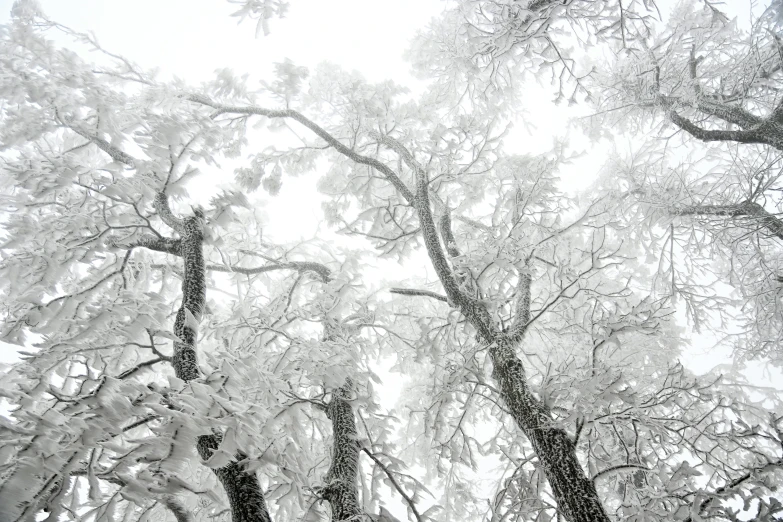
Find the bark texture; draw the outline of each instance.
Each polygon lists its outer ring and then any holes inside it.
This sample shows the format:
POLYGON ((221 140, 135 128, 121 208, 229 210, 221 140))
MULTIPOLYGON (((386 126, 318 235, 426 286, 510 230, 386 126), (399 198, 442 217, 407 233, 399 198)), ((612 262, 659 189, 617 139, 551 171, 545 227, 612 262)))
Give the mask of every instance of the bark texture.
MULTIPOLYGON (((179 247, 184 266, 184 273, 182 287, 182 303, 175 320, 174 333, 178 340, 174 344, 174 352, 172 362, 176 376, 184 381, 189 381, 200 377, 196 347, 198 331, 198 324, 202 316, 206 298, 205 265, 203 253, 204 223, 203 214, 197 210, 194 215, 181 220, 174 217, 168 206, 165 195, 159 194, 155 202, 156 208, 163 221, 180 234, 179 247)), ((232 522, 271 522, 263 493, 259 482, 254 472, 246 471, 239 462, 246 456, 238 454, 235 461, 224 467, 213 470, 226 491, 232 515, 232 522)), ((208 459, 219 446, 221 438, 217 433, 197 437, 197 450, 202 459, 208 459)))
POLYGON ((326 413, 331 422, 333 430, 333 442, 332 461, 325 479, 326 483, 320 494, 329 502, 334 522, 351 520, 358 521, 362 513, 358 499, 357 478, 358 463, 360 447, 357 440, 358 436, 354 413, 349 401, 351 392, 351 385, 350 380, 344 386, 334 391, 333 396, 326 409, 326 413))
POLYGON ((551 413, 548 407, 534 396, 528 387, 522 362, 516 355, 512 345, 506 341, 501 341, 490 347, 490 355, 494 365, 493 375, 499 384, 503 398, 515 421, 529 439, 546 474, 559 508, 568 520, 574 522, 609 521, 609 517, 602 506, 593 482, 587 478, 577 458, 575 445, 570 436, 563 430, 553 426, 551 413))
POLYGON ((769 234, 783 240, 783 222, 775 215, 769 212, 758 203, 749 200, 737 204, 729 205, 697 205, 673 209, 673 214, 678 215, 713 216, 747 220, 747 224, 754 227, 760 231, 765 230, 769 234))

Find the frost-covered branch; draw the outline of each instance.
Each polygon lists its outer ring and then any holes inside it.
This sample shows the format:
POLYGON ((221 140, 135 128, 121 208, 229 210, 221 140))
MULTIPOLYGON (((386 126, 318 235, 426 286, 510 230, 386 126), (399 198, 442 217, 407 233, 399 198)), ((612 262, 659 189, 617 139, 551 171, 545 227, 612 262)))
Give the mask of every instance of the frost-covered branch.
POLYGON ((419 512, 413 499, 406 493, 387 466, 368 448, 362 446, 362 451, 370 457, 381 469, 390 481, 394 488, 403 498, 418 522, 424 522, 424 520, 419 512))
POLYGON ((154 202, 154 207, 162 221, 172 229, 182 235, 187 233, 184 221, 176 217, 172 212, 169 204, 167 195, 163 192, 158 192, 155 197, 154 202))
POLYGON ((74 132, 88 140, 110 156, 114 160, 131 168, 137 167, 137 160, 117 147, 100 137, 83 130, 71 122, 67 122, 57 114, 58 119, 67 127, 74 131, 74 132))
POLYGON ((159 362, 168 362, 171 358, 163 358, 159 357, 157 358, 142 362, 118 375, 117 379, 124 379, 129 377, 133 375, 139 371, 145 368, 153 365, 159 362))
POLYGON ((396 294, 411 296, 419 296, 428 297, 444 302, 448 302, 448 299, 444 296, 435 292, 419 289, 393 288, 392 287, 389 291, 396 294))
POLYGON ((699 140, 707 142, 722 141, 727 141, 748 144, 766 144, 774 147, 779 150, 783 151, 783 139, 779 125, 773 122, 768 122, 755 128, 747 130, 711 130, 700 127, 695 124, 690 120, 680 115, 674 109, 668 112, 670 118, 673 123, 699 140))
POLYGON ((214 102, 201 95, 189 95, 185 97, 190 101, 214 108, 213 117, 223 114, 235 114, 258 115, 270 118, 289 118, 299 122, 310 130, 340 153, 357 163, 367 165, 373 168, 383 175, 397 190, 410 205, 416 200, 413 194, 394 171, 386 165, 376 159, 360 154, 345 145, 327 131, 298 112, 290 109, 280 110, 273 110, 252 106, 231 106, 214 102))
POLYGON ((269 272, 279 270, 292 270, 300 272, 313 272, 317 274, 323 282, 329 282, 331 279, 331 270, 327 267, 319 263, 306 261, 289 261, 291 262, 273 263, 268 265, 257 267, 224 266, 211 264, 206 266, 207 270, 232 273, 239 273, 247 275, 251 275, 269 272))
POLYGON ((671 214, 678 215, 709 216, 727 217, 731 218, 746 217, 759 224, 759 229, 763 228, 769 231, 770 234, 778 238, 783 239, 783 222, 776 216, 767 211, 764 207, 753 201, 746 201, 741 203, 732 205, 696 205, 681 207, 676 207, 671 210, 671 214))
MULTIPOLYGON (((720 499, 723 494, 732 492, 737 487, 765 472, 783 467, 783 459, 778 459, 777 461, 771 462, 765 465, 757 467, 741 475, 718 488, 713 492, 707 493, 708 498, 702 500, 696 512, 697 516, 702 514, 716 499, 720 499)), ((683 522, 693 522, 693 518, 690 514, 683 522)))

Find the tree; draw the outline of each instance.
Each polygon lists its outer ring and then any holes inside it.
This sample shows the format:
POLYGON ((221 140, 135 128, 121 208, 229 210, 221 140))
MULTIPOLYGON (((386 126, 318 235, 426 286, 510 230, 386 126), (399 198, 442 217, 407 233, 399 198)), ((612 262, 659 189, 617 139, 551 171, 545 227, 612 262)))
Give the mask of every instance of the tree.
POLYGON ((766 357, 779 364, 781 320, 779 315, 781 222, 779 205, 780 117, 781 40, 778 35, 780 6, 776 3, 755 14, 750 29, 746 31, 711 4, 686 3, 672 13, 670 22, 660 33, 621 54, 598 84, 603 87, 598 106, 600 123, 639 128, 651 123, 662 140, 651 141, 632 159, 616 166, 622 180, 614 189, 627 196, 626 211, 642 218, 651 250, 664 251, 657 291, 683 297, 697 326, 711 324, 716 310, 737 354, 740 358, 766 357), (739 305, 732 311, 729 295, 714 292, 715 283, 729 285, 739 293, 739 305), (683 161, 663 159, 678 147, 683 161), (644 164, 664 165, 664 169, 649 170, 644 164), (715 256, 727 262, 715 263, 715 256), (688 257, 677 260, 680 252, 688 257))
POLYGON ((392 81, 375 85, 326 65, 311 74, 287 61, 259 93, 225 70, 202 88, 160 81, 129 61, 107 53, 92 39, 51 22, 29 2, 22 2, 2 40, 4 176, 7 180, 3 280, 5 338, 21 344, 33 333, 37 349, 3 376, 14 419, 4 423, 0 504, 8 520, 32 520, 40 509, 89 520, 174 516, 179 521, 228 514, 236 521, 319 517, 318 500, 327 500, 333 520, 388 517, 383 503, 393 494, 417 521, 489 517, 493 520, 607 520, 613 511, 630 520, 717 516, 736 521, 742 511, 726 501, 745 497, 759 520, 772 520, 781 507, 771 495, 781 462, 780 404, 774 392, 754 403, 740 374, 696 378, 675 361, 683 342, 668 300, 649 295, 649 280, 610 197, 598 197, 581 204, 558 189, 556 168, 568 158, 561 148, 539 158, 506 152, 503 139, 510 115, 477 99, 476 112, 450 96, 415 99, 392 81), (261 187, 274 194, 287 177, 313 170, 322 156, 330 162, 319 188, 331 196, 324 209, 327 220, 346 234, 364 237, 384 256, 412 265, 421 244, 439 284, 428 287, 422 270, 376 297, 362 288, 357 253, 313 242, 278 247, 263 239, 250 194, 261 187), (208 206, 186 208, 200 168, 247 150, 252 151, 229 191, 214 192, 208 206), (250 123, 297 125, 308 131, 300 147, 258 150, 250 123), (389 360, 406 380, 399 413, 380 409, 376 360, 389 360), (104 54, 95 65, 45 39, 55 29, 104 54), (500 464, 488 508, 474 482, 488 466, 500 464), (213 470, 226 495, 219 492, 199 461, 213 470), (431 473, 416 480, 414 471, 428 464, 431 473), (405 433, 396 423, 411 418, 405 433))

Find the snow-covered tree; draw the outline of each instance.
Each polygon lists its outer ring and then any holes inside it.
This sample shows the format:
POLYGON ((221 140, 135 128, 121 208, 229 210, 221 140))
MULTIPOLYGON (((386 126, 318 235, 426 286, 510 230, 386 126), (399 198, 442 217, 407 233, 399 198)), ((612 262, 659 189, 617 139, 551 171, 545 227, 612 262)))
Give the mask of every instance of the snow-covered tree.
POLYGON ((616 194, 624 198, 629 217, 644 221, 645 243, 661 257, 657 292, 682 297, 697 328, 720 326, 740 357, 765 357, 782 362, 780 346, 783 318, 780 314, 783 224, 780 219, 780 173, 783 100, 780 95, 783 42, 780 33, 780 2, 751 9, 752 22, 746 30, 711 3, 685 2, 672 11, 668 24, 660 28, 655 35, 620 53, 598 78, 596 126, 621 128, 648 136, 635 155, 613 163, 607 171, 616 194), (724 290, 733 287, 734 296, 724 290))
MULTIPOLYGON (((504 142, 513 103, 490 104, 472 88, 498 78, 433 78, 433 89, 417 99, 392 81, 373 84, 328 64, 312 72, 284 61, 257 91, 228 70, 202 86, 164 80, 101 48, 93 38, 52 22, 30 1, 18 2, 0 43, 3 206, 2 279, 4 340, 26 346, 25 359, 2 374, 2 390, 13 411, 0 430, 0 513, 4 520, 27 521, 48 510, 48 520, 324 520, 390 520, 391 502, 399 502, 411 520, 697 520, 702 518, 774 520, 782 508, 773 495, 783 452, 781 405, 775 392, 754 387, 734 368, 697 378, 677 361, 688 339, 674 319, 670 296, 651 293, 652 275, 642 252, 627 240, 630 226, 615 192, 577 200, 561 191, 557 168, 571 159, 561 146, 542 156, 513 153, 504 142), (326 167, 319 179, 326 221, 344 235, 365 239, 336 246, 319 240, 276 246, 265 238, 255 190, 276 194, 287 179, 326 167), (405 281, 364 281, 361 260, 369 248, 407 268, 405 281), (293 129, 299 143, 265 146, 269 130, 293 129), (219 163, 237 162, 233 180, 214 183, 219 163), (401 389, 395 410, 381 408, 379 399, 401 389), (63 33, 74 42, 71 50, 52 43, 51 32, 63 33), (381 367, 397 375, 396 382, 378 377, 381 367), (77 51, 94 50, 90 63, 77 51)), ((529 4, 525 16, 553 21, 524 25, 535 42, 561 20, 620 16, 611 4, 529 4)), ((243 2, 239 15, 269 19, 284 10, 284 2, 243 2)), ((520 55, 535 60, 551 51, 522 45, 520 55)), ((416 55, 438 62, 444 56, 425 48, 416 55)), ((492 96, 513 96, 504 87, 492 96)))

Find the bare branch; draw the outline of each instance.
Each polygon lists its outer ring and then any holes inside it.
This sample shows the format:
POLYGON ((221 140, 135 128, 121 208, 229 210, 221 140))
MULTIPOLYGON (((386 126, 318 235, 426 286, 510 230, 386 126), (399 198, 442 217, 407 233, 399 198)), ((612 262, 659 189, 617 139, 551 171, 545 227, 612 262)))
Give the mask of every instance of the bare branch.
POLYGON ((137 372, 145 368, 153 365, 159 362, 170 361, 170 358, 159 357, 155 359, 150 360, 140 363, 134 367, 127 370, 118 375, 117 379, 123 379, 127 378, 131 376, 137 372))
POLYGON ((651 471, 646 467, 641 465, 631 464, 622 464, 620 465, 612 466, 606 469, 600 471, 593 476, 591 480, 594 482, 599 478, 605 475, 607 475, 615 471, 626 469, 639 469, 647 471, 651 471))

